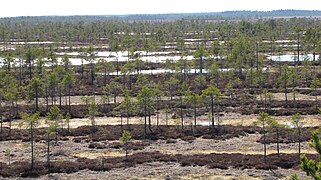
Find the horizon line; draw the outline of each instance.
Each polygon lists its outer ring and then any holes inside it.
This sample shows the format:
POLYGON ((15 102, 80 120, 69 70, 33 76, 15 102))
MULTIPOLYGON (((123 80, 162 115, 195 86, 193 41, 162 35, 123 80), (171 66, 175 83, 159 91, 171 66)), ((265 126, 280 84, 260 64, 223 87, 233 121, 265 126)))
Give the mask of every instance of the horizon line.
POLYGON ((124 14, 100 14, 92 15, 86 14, 80 15, 82 14, 67 15, 69 14, 61 15, 36 15, 28 16, 30 15, 22 16, 0 16, 0 19, 9 18, 23 18, 42 17, 64 17, 89 16, 111 16, 117 17, 122 16, 126 16, 145 15, 175 15, 192 14, 196 14, 194 15, 201 14, 221 13, 232 12, 264 12, 283 11, 298 11, 317 12, 321 12, 321 10, 313 10, 293 9, 276 9, 274 10, 230 10, 222 11, 202 12, 182 12, 174 13, 176 12, 160 13, 144 13, 138 14, 140 13, 124 14))

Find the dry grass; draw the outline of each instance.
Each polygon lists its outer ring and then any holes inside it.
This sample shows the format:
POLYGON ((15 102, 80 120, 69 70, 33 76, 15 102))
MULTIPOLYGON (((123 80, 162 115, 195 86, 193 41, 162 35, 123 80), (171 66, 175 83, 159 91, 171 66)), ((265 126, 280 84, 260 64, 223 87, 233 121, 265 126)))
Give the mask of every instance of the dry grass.
MULTIPOLYGON (((302 116, 303 118, 302 123, 303 121, 304 126, 309 127, 313 127, 320 126, 321 124, 321 120, 320 122, 321 117, 318 115, 306 115, 302 116)), ((290 123, 291 125, 291 117, 287 116, 280 116, 276 117, 272 117, 280 123, 289 125, 290 123)))
MULTIPOLYGON (((125 156, 125 153, 124 152, 114 151, 95 152, 93 151, 83 151, 85 152, 80 152, 72 154, 71 155, 71 156, 79 158, 84 158, 95 159, 101 157, 120 157, 125 156)), ((131 155, 131 153, 127 154, 130 155, 131 155)))
MULTIPOLYGON (((315 96, 305 95, 307 94, 301 94, 297 93, 295 96, 296 100, 315 100, 315 96)), ((272 93, 273 97, 273 99, 276 99, 281 101, 285 101, 285 97, 284 93, 272 93)), ((288 99, 292 99, 293 98, 293 94, 292 93, 288 93, 288 99)), ((258 95, 257 98, 257 100, 261 100, 260 97, 260 95, 258 95)), ((264 98, 264 96, 262 93, 262 98, 264 98)))
MULTIPOLYGON (((262 155, 264 154, 263 150, 252 150, 245 148, 244 149, 232 150, 221 151, 211 150, 203 150, 199 149, 189 150, 161 150, 160 152, 164 154, 175 155, 180 154, 184 155, 203 154, 233 154, 238 153, 246 155, 262 155)), ((280 153, 289 154, 298 153, 298 150, 296 149, 280 149, 280 153)), ((310 148, 306 148, 308 149, 301 149, 301 153, 304 154, 317 154, 316 151, 310 148)), ((277 150, 271 150, 267 149, 267 155, 272 154, 276 154, 277 152, 277 150)))
POLYGON ((205 180, 203 179, 210 180, 259 180, 259 178, 257 178, 251 177, 245 174, 242 174, 238 176, 233 176, 221 175, 203 174, 187 174, 189 175, 180 176, 179 178, 186 180, 205 180))
MULTIPOLYGON (((232 118, 222 119, 222 124, 238 126, 242 125, 244 126, 248 126, 253 125, 253 124, 257 119, 258 116, 256 115, 239 115, 238 117, 234 118, 232 118)), ((302 115, 303 119, 302 121, 305 127, 312 127, 321 126, 321 117, 318 115, 302 115)), ((281 124, 290 125, 292 120, 291 117, 292 116, 270 116, 274 119, 281 124)))

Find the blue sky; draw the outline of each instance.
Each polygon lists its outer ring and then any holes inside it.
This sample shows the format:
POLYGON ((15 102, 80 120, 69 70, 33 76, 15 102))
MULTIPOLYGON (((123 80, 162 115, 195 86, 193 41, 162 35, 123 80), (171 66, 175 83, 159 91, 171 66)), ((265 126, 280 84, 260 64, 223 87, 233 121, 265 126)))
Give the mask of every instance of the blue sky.
POLYGON ((5 0, 1 2, 0 11, 0 17, 27 16, 59 15, 103 15, 136 14, 148 14, 171 13, 202 12, 217 12, 233 10, 261 10, 265 11, 269 10, 290 9, 315 10, 321 10, 321 0, 5 0))

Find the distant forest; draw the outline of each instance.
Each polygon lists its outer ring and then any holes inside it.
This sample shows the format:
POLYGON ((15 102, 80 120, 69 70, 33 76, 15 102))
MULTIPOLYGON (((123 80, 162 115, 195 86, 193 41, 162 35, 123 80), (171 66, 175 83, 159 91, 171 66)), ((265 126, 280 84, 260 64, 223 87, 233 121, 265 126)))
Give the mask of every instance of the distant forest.
MULTIPOLYGON (((229 11, 219 12, 197 13, 180 13, 174 14, 176 13, 170 14, 139 14, 117 15, 104 15, 96 16, 98 15, 93 16, 87 15, 89 16, 52 16, 30 17, 25 17, 23 16, 18 18, 25 20, 28 18, 35 18, 40 20, 44 20, 48 18, 51 20, 55 20, 55 19, 59 21, 64 20, 68 21, 69 20, 75 20, 73 19, 89 21, 90 20, 94 21, 101 20, 114 20, 137 21, 170 21, 182 19, 189 20, 194 20, 192 19, 199 20, 250 20, 270 18, 275 18, 298 17, 321 17, 321 11, 313 10, 275 10, 273 11, 229 11)), ((0 21, 13 19, 11 16, 7 18, 0 18, 0 21)), ((15 16, 14 19, 17 19, 15 16)))
MULTIPOLYGON (((280 18, 293 17, 321 17, 321 11, 315 10, 275 10, 271 11, 230 11, 218 12, 196 13, 180 13, 174 14, 176 13, 168 14, 139 14, 117 15, 102 15, 96 16, 98 15, 89 16, 91 15, 85 16, 53 16, 31 17, 17 17, 25 20, 29 18, 43 20, 49 18, 54 21, 55 19, 59 21, 64 20, 69 21, 67 20, 75 19, 87 21, 90 20, 94 21, 101 20, 114 20, 137 21, 170 21, 182 19, 187 20, 194 20, 192 19, 199 20, 251 20, 269 18, 277 18, 282 17, 280 18)), ((14 19, 12 18, 0 18, 0 21, 14 19)))
POLYGON ((219 12, 197 13, 192 13, 170 14, 161 14, 153 15, 149 14, 141 15, 132 15, 122 16, 121 18, 127 19, 130 20, 171 20, 184 19, 189 20, 193 19, 198 20, 246 20, 268 18, 272 18, 283 17, 281 18, 290 17, 314 17, 321 16, 321 11, 301 10, 276 10, 272 11, 229 11, 219 12))

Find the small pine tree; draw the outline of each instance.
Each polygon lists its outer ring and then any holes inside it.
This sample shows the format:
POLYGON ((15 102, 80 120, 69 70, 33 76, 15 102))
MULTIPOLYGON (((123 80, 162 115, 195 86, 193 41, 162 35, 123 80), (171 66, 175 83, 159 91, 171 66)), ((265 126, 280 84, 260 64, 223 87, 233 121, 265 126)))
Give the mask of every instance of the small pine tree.
POLYGON ((263 136, 264 142, 263 141, 264 147, 264 160, 266 160, 266 129, 268 125, 268 122, 271 121, 271 118, 268 113, 264 112, 261 112, 259 115, 258 119, 256 119, 258 120, 253 123, 256 125, 260 125, 262 128, 263 132, 263 136))
POLYGON ((51 125, 55 127, 55 141, 57 146, 58 142, 58 134, 59 120, 60 122, 63 118, 63 116, 60 111, 59 107, 55 105, 56 106, 53 106, 50 110, 50 112, 48 112, 46 118, 49 121, 47 121, 49 125, 51 125))
POLYGON ((125 143, 125 154, 126 152, 125 159, 127 162, 128 158, 128 143, 132 138, 132 137, 129 131, 125 130, 124 130, 122 134, 122 138, 121 136, 119 140, 123 143, 125 143))
POLYGON ((47 164, 48 172, 50 172, 50 147, 51 137, 52 135, 56 135, 56 131, 58 124, 56 123, 49 123, 49 126, 45 129, 45 133, 47 137, 47 164))
POLYGON ((22 119, 23 119, 27 122, 27 126, 29 130, 30 134, 31 153, 31 171, 35 170, 34 169, 35 154, 34 149, 34 129, 37 127, 39 119, 40 119, 40 114, 38 111, 37 113, 31 114, 21 114, 22 119))
MULTIPOLYGON (((307 173, 307 175, 312 177, 316 180, 321 180, 321 145, 320 136, 320 132, 316 131, 312 131, 312 133, 311 137, 312 141, 310 143, 309 141, 309 146, 313 147, 317 152, 319 155, 319 162, 315 162, 314 160, 310 159, 309 160, 305 154, 304 154, 300 157, 301 161, 301 169, 307 173)), ((293 179, 298 179, 297 175, 293 176, 293 179)))
POLYGON ((65 118, 67 125, 67 129, 69 133, 70 131, 70 122, 71 116, 69 112, 68 111, 65 117, 65 118))
POLYGON ((302 123, 303 117, 298 113, 293 115, 292 114, 291 120, 292 118, 292 122, 291 122, 293 127, 297 130, 298 140, 298 152, 300 157, 301 153, 301 137, 303 125, 303 121, 302 123))
POLYGON ((90 122, 92 129, 92 133, 96 132, 97 129, 96 124, 95 118, 98 114, 99 116, 99 113, 97 107, 97 103, 96 105, 95 101, 91 101, 89 106, 88 108, 88 112, 87 116, 90 121, 90 122))
POLYGON ((202 91, 202 95, 204 99, 206 99, 210 98, 211 102, 210 104, 211 108, 211 114, 212 128, 214 128, 214 100, 218 100, 222 95, 221 91, 216 87, 214 86, 209 86, 208 88, 202 91))

